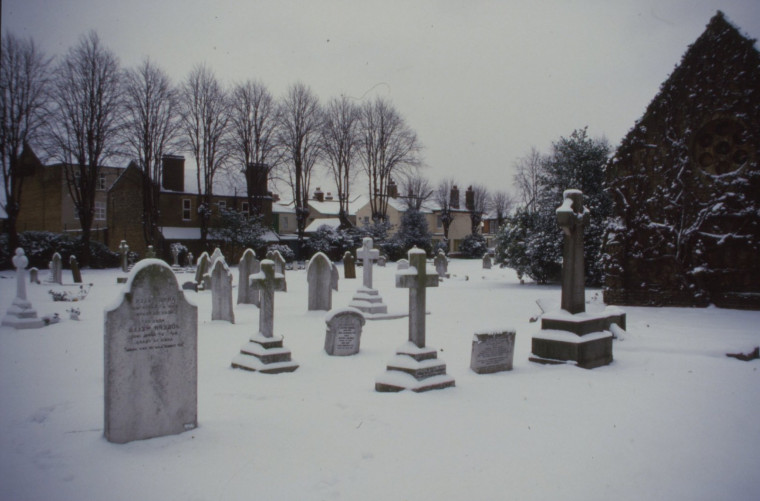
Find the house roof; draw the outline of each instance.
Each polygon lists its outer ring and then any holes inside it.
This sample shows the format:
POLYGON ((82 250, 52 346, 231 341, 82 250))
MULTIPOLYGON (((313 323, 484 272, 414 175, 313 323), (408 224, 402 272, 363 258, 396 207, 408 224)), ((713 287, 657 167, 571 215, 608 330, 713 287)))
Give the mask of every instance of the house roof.
POLYGON ((313 233, 317 231, 321 226, 327 226, 333 229, 337 229, 340 225, 340 219, 336 218, 320 218, 315 220, 305 228, 304 233, 313 233))

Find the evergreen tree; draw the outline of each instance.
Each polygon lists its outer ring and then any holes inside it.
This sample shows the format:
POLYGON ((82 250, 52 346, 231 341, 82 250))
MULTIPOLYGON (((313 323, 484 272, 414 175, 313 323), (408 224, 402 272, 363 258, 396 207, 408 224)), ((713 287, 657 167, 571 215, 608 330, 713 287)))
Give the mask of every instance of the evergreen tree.
POLYGON ((424 214, 413 208, 410 208, 403 214, 398 232, 393 236, 400 248, 401 253, 405 253, 414 246, 424 250, 429 256, 432 251, 432 237, 424 214))

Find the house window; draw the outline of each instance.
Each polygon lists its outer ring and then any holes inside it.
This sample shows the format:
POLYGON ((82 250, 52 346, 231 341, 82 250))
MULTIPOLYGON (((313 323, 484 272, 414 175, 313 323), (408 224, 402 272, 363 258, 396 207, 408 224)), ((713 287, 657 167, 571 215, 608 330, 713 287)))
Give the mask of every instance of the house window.
POLYGON ((182 220, 187 221, 191 220, 191 200, 189 199, 183 199, 182 202, 182 220))
POLYGON ((283 230, 287 230, 288 228, 288 218, 285 216, 283 216, 282 219, 282 228, 283 230))
POLYGON ((94 220, 102 221, 106 219, 106 206, 105 202, 96 201, 94 205, 94 220))
POLYGON ((367 216, 366 215, 363 219, 363 223, 365 226, 369 225, 369 217, 367 216))
POLYGON ((242 208, 241 212, 247 217, 250 213, 249 204, 248 202, 242 202, 241 208, 242 208))
POLYGON ((436 219, 436 227, 438 228, 442 228, 443 225, 442 222, 441 216, 437 216, 436 219))
POLYGON ((98 178, 97 187, 98 190, 106 190, 106 174, 104 173, 100 173, 98 178))

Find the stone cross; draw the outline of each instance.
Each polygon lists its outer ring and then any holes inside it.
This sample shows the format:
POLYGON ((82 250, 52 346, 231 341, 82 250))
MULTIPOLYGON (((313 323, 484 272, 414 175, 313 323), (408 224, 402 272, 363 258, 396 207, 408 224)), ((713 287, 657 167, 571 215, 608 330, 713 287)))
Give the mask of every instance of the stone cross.
POLYGON ((16 296, 3 321, 1 325, 9 325, 18 328, 36 328, 44 326, 43 320, 37 318, 37 314, 29 300, 28 302, 26 291, 26 267, 29 262, 22 247, 16 249, 15 254, 12 259, 13 264, 16 269, 16 296))
POLYGON ((409 340, 420 348, 425 348, 426 287, 438 287, 438 274, 428 272, 426 265, 426 252, 415 247, 408 252, 410 268, 396 274, 396 287, 409 288, 409 340))
POLYGON ((562 289, 561 308, 572 314, 580 313, 585 311, 584 252, 583 241, 584 226, 587 222, 589 214, 587 209, 583 205, 583 195, 580 190, 569 189, 564 191, 562 205, 556 209, 558 225, 563 229, 564 237, 562 276, 562 289))
POLYGON ((260 291, 259 332, 262 336, 269 338, 273 337, 274 295, 274 291, 283 291, 285 287, 285 280, 283 275, 275 272, 274 267, 275 265, 273 261, 266 259, 261 262, 261 271, 250 276, 249 280, 252 288, 260 291))
POLYGON ((129 247, 126 240, 121 240, 119 247, 120 255, 120 259, 121 267, 123 272, 128 272, 128 257, 129 247))
POLYGON ((179 267, 179 263, 178 259, 180 250, 177 246, 171 246, 171 252, 173 259, 173 266, 175 267, 179 267))
POLYGON ((363 286, 368 289, 372 289, 373 281, 372 269, 373 261, 379 259, 379 250, 373 248, 373 240, 369 237, 365 237, 363 240, 363 246, 357 250, 357 258, 363 260, 363 286))

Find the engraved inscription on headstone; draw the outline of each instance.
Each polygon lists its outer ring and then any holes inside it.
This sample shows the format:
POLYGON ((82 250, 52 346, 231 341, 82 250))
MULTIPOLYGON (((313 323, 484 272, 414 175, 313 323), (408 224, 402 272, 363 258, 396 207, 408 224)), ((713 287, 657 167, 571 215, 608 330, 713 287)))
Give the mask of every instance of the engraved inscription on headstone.
POLYGON ((471 365, 471 369, 478 374, 491 373, 512 370, 514 351, 514 347, 516 331, 503 331, 505 332, 485 333, 476 333, 473 338, 472 346, 471 365))
POLYGON ((339 356, 345 356, 357 354, 360 350, 360 342, 362 330, 365 320, 363 314, 357 309, 348 307, 334 310, 329 313, 325 318, 327 326, 324 350, 330 355, 339 356))
POLYGON ((120 443, 179 433, 197 427, 197 307, 187 301, 170 267, 159 259, 146 259, 139 262, 131 272, 120 303, 112 309, 105 312, 105 438, 111 442, 120 443))

